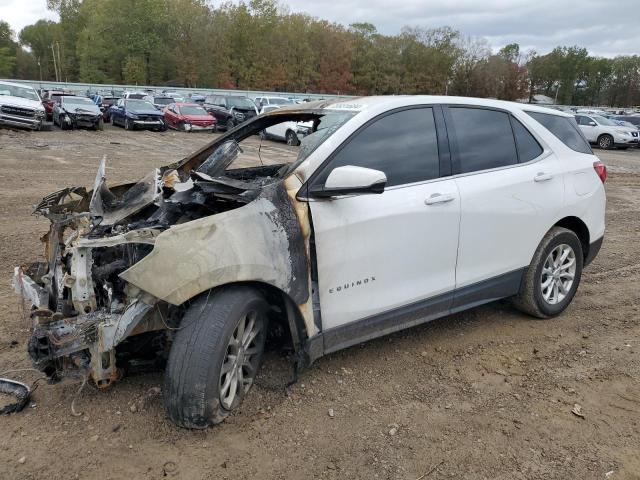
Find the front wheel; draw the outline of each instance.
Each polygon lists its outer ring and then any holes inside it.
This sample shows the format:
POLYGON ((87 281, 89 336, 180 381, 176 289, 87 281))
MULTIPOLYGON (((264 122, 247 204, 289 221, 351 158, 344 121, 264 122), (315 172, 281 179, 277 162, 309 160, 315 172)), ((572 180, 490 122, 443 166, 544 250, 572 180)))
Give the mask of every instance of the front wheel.
POLYGON ((125 130, 133 130, 133 125, 130 119, 129 118, 125 118, 124 126, 125 130))
POLYGON ((103 118, 100 118, 97 123, 96 128, 99 131, 103 131, 104 129, 104 122, 103 118))
POLYGON ((606 134, 603 135, 601 135, 598 139, 598 146, 602 149, 607 150, 613 148, 614 144, 613 136, 606 134))
POLYGON ((523 279, 520 291, 514 300, 514 304, 518 309, 535 317, 542 318, 549 318, 558 315, 564 311, 572 301, 580 282, 583 265, 583 254, 582 245, 578 237, 573 231, 560 227, 553 227, 544 237, 538 247, 523 279))
POLYGON ((231 117, 227 119, 226 124, 226 130, 228 131, 234 128, 235 127, 235 123, 233 119, 231 117))
POLYGON ((185 315, 172 345, 165 375, 164 405, 171 420, 180 426, 191 428, 203 428, 221 422, 238 407, 253 383, 261 362, 266 337, 268 304, 258 292, 248 287, 226 287, 204 296, 192 303, 185 315))

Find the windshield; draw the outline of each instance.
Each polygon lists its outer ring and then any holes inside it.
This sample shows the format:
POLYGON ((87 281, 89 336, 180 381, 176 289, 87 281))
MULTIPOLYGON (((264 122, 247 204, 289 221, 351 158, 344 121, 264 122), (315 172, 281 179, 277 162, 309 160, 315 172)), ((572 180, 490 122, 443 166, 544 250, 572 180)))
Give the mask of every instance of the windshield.
POLYGON ((174 99, 170 97, 155 97, 154 102, 155 104, 164 105, 168 105, 172 103, 174 103, 174 99))
POLYGON ((65 105, 74 105, 78 106, 89 105, 94 106, 94 104, 91 100, 87 98, 73 97, 64 97, 63 101, 65 105))
POLYGON ((255 105, 252 101, 245 97, 227 97, 227 102, 229 107, 241 108, 248 109, 254 109, 255 105))
POLYGON ((30 87, 23 87, 11 85, 4 84, 0 84, 0 95, 14 96, 27 99, 37 101, 41 101, 34 89, 30 87))
POLYGON ((592 117, 598 124, 606 126, 617 126, 617 124, 613 121, 601 116, 596 115, 592 116, 592 117))
POLYGON ((149 102, 145 100, 127 100, 126 105, 131 108, 139 108, 154 109, 155 111, 155 107, 149 102))
POLYGON ((186 105, 188 106, 184 106, 180 107, 180 110, 183 115, 208 115, 208 114, 204 108, 196 106, 192 106, 186 105))
POLYGON ((300 125, 306 126, 312 124, 311 133, 307 134, 302 140, 297 160, 291 165, 294 168, 305 159, 330 136, 343 125, 357 114, 357 112, 333 111, 330 111, 312 122, 305 122, 300 125))

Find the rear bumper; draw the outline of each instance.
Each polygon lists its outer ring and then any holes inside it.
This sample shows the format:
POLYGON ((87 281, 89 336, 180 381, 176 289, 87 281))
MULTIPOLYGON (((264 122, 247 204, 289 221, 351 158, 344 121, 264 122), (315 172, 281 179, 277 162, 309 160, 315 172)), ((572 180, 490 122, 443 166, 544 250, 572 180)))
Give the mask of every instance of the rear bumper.
POLYGON ((588 266, 595 258, 598 254, 600 250, 604 239, 603 235, 601 238, 591 243, 589 247, 588 253, 584 261, 583 267, 588 266))

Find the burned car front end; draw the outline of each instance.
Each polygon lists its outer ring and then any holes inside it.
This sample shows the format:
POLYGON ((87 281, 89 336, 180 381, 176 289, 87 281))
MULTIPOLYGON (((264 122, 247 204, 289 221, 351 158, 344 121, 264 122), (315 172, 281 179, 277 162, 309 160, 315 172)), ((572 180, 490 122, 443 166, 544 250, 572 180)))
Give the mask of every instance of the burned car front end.
MULTIPOLYGON (((49 231, 41 238, 44 245, 44 260, 15 268, 13 283, 15 291, 29 303, 32 334, 29 344, 29 353, 36 367, 53 379, 76 373, 92 379, 98 387, 107 387, 120 377, 123 363, 132 358, 132 352, 146 351, 150 361, 165 359, 171 344, 172 332, 179 328, 184 311, 190 300, 219 286, 242 282, 252 282, 281 293, 298 311, 306 336, 318 331, 312 315, 309 253, 309 223, 307 205, 296 201, 295 194, 302 184, 287 165, 265 165, 256 167, 227 169, 241 150, 238 142, 264 128, 264 123, 275 120, 263 117, 230 132, 178 163, 153 170, 138 182, 108 187, 105 179, 106 159, 101 161, 92 189, 70 187, 48 195, 36 207, 34 213, 50 219, 49 231)), ((317 114, 292 114, 294 120, 309 121, 317 114)))

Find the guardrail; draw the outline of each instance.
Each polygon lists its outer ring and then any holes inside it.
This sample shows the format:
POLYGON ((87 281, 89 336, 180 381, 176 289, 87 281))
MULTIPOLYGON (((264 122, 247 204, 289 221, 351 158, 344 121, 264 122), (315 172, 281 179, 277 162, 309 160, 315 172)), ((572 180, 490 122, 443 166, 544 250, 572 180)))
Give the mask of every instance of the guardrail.
POLYGON ((320 100, 336 98, 347 98, 352 96, 346 95, 338 95, 294 92, 281 92, 225 89, 193 88, 162 86, 129 85, 111 84, 101 84, 81 83, 27 80, 5 79, 0 79, 2 81, 27 84, 37 89, 65 89, 84 93, 88 94, 99 91, 108 91, 112 90, 121 91, 141 91, 150 89, 157 93, 161 93, 164 90, 186 94, 195 93, 210 95, 242 95, 252 98, 264 96, 275 96, 296 99, 320 100))

